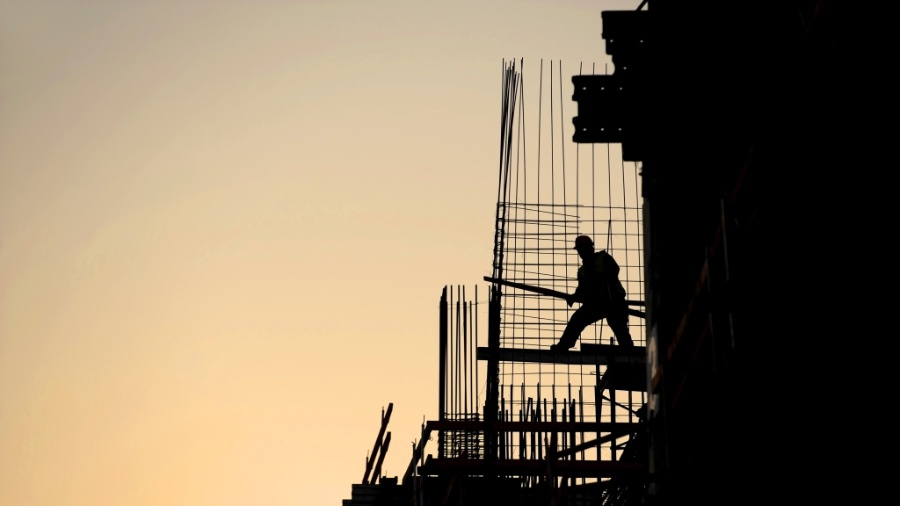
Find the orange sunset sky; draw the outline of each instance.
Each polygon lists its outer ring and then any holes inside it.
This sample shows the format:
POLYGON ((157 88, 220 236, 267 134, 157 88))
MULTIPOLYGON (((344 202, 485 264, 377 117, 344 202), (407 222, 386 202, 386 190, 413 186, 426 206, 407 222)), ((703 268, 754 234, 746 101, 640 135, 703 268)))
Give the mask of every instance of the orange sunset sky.
POLYGON ((392 441, 382 474, 403 475, 423 421, 438 417, 438 301, 444 285, 476 285, 491 271, 500 141, 503 60, 524 59, 525 76, 552 61, 562 64, 567 124, 577 112, 569 87, 580 66, 609 64, 601 35, 601 10, 637 8, 638 1, 555 1, 59 0, 0 0, 0 506, 125 506, 340 505, 359 481, 379 428, 382 409, 393 401, 392 441))

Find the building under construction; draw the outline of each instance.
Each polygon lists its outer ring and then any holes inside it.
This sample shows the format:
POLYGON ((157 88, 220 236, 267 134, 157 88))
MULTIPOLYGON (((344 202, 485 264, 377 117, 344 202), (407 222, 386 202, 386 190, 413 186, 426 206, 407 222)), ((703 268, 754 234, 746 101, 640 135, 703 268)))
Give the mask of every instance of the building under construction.
POLYGON ((851 19, 838 2, 808 0, 781 2, 682 2, 638 1, 632 11, 600 11, 602 35, 615 69, 578 69, 565 75, 558 62, 505 62, 501 103, 501 149, 492 264, 482 287, 444 287, 440 295, 439 418, 425 423, 404 476, 393 478, 379 476, 388 410, 364 478, 343 505, 541 505, 686 504, 692 501, 806 500, 826 487, 828 450, 809 432, 809 402, 821 408, 822 396, 809 387, 814 365, 823 357, 808 345, 833 346, 842 337, 824 312, 835 306, 833 294, 842 280, 819 280, 823 252, 832 248, 830 233, 846 214, 832 202, 837 189, 853 190, 854 177, 846 173, 861 154, 847 132, 847 122, 856 116, 856 78, 843 67, 854 58, 851 19), (578 261, 571 240, 583 233, 616 258, 627 294, 634 347, 619 346, 604 320, 588 328, 570 351, 551 351, 573 310, 563 298, 575 288, 578 261), (815 482, 800 478, 800 471, 819 473, 815 482), (563 80, 572 84, 573 94, 563 97, 563 80))

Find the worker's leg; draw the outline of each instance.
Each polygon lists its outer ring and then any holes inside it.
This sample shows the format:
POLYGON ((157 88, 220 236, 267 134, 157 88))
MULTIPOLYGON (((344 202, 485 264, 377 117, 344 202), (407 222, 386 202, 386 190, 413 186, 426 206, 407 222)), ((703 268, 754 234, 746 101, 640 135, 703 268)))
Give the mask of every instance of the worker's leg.
POLYGON ((627 303, 624 301, 613 306, 606 318, 610 328, 615 334, 617 341, 620 346, 633 347, 634 343, 629 331, 628 322, 627 303))
POLYGON ((556 347, 562 349, 568 349, 574 346, 581 333, 587 326, 600 320, 603 316, 599 309, 590 305, 583 305, 572 314, 566 327, 556 347))

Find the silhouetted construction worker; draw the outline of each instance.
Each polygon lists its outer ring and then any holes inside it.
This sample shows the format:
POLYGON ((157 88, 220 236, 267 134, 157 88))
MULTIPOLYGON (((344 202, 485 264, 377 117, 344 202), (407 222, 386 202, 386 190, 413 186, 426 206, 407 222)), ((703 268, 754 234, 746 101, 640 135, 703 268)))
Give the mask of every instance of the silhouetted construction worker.
POLYGON ((619 267, 615 259, 604 250, 595 251, 592 239, 584 234, 575 238, 575 248, 582 260, 577 274, 578 284, 576 290, 565 299, 570 307, 575 302, 583 303, 572 315, 558 343, 550 347, 553 352, 567 350, 574 346, 582 331, 589 325, 605 318, 613 332, 620 346, 634 346, 628 327, 628 318, 626 292, 618 276, 619 267))

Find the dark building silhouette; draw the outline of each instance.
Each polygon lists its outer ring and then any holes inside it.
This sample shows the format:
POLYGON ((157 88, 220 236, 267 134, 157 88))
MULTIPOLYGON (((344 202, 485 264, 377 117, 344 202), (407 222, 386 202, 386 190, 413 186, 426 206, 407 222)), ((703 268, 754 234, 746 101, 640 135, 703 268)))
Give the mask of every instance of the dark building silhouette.
POLYGON ((652 2, 647 12, 622 15, 621 37, 633 43, 633 33, 646 34, 648 50, 622 43, 622 60, 633 58, 639 81, 623 79, 636 90, 628 101, 646 107, 636 118, 635 153, 642 159, 648 259, 648 325, 658 341, 651 393, 651 459, 656 501, 663 504, 746 499, 807 501, 829 495, 848 477, 838 464, 842 452, 823 435, 849 416, 827 409, 855 374, 828 375, 829 365, 845 372, 859 370, 840 356, 860 342, 865 326, 847 244, 839 237, 858 223, 860 167, 866 165, 871 140, 865 141, 866 71, 853 63, 874 49, 860 43, 863 34, 846 3, 823 1, 789 2, 652 2))

